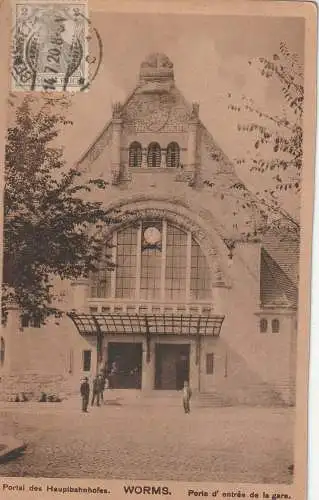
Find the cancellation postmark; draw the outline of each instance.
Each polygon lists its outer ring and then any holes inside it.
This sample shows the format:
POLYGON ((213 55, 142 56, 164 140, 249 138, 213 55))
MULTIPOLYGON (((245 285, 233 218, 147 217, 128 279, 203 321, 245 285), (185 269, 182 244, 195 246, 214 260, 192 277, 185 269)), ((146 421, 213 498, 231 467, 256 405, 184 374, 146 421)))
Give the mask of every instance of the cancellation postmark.
POLYGON ((13 90, 34 91, 82 91, 88 89, 98 70, 101 60, 102 50, 99 35, 89 22, 86 2, 31 2, 21 1, 14 6, 14 27, 12 35, 11 69, 13 90))

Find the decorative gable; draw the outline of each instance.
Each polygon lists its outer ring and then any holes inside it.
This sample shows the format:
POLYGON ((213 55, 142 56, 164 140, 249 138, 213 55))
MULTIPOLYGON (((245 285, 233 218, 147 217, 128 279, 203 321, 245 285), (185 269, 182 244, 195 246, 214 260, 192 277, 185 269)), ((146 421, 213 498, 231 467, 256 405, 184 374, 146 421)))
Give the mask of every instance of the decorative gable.
POLYGON ((137 91, 123 108, 122 116, 123 118, 123 127, 124 133, 133 134, 154 132, 169 133, 187 133, 188 129, 188 122, 191 115, 191 111, 179 91, 174 87, 167 93, 148 93, 137 91))

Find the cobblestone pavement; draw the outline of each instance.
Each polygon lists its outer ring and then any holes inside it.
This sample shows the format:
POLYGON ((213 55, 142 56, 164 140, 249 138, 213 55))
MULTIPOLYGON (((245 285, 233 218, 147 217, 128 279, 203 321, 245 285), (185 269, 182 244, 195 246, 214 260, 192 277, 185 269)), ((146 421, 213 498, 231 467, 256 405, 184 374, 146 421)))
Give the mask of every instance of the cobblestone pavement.
POLYGON ((77 477, 123 479, 136 479, 272 483, 289 483, 293 480, 287 468, 293 463, 293 448, 292 444, 294 415, 292 409, 232 408, 194 408, 190 415, 184 415, 181 409, 173 407, 112 406, 94 407, 88 414, 82 413, 75 408, 57 407, 35 404, 31 406, 27 403, 19 407, 0 408, 0 428, 11 435, 28 442, 28 446, 23 456, 0 466, 0 476, 60 477, 77 477))

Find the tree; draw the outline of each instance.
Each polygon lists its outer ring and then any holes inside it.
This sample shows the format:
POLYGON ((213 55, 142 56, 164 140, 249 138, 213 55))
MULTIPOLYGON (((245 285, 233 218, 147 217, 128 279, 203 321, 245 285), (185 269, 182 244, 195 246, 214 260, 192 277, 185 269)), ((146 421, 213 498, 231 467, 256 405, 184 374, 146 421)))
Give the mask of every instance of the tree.
MULTIPOLYGON (((249 65, 256 64, 261 74, 268 79, 274 79, 279 85, 286 104, 281 111, 281 115, 273 115, 262 110, 252 100, 243 95, 241 105, 230 104, 229 108, 237 113, 245 113, 253 117, 246 124, 238 123, 238 130, 252 135, 253 149, 247 157, 237 159, 237 166, 248 165, 251 172, 262 174, 272 173, 271 185, 266 181, 267 186, 264 190, 255 192, 255 199, 261 209, 268 217, 271 226, 279 231, 285 231, 287 236, 299 239, 300 226, 298 220, 283 208, 282 195, 288 192, 297 198, 301 189, 301 180, 303 153, 303 127, 302 123, 304 99, 303 70, 298 60, 298 56, 290 52, 285 43, 281 42, 278 54, 273 54, 272 59, 261 57, 256 61, 249 61, 249 65)), ((233 191, 245 196, 245 187, 236 183, 233 187, 233 191)), ((228 98, 233 98, 230 93, 228 98)))
POLYGON ((113 267, 108 251, 108 243, 100 240, 97 229, 102 225, 111 223, 115 219, 102 207, 101 203, 85 200, 85 195, 96 189, 106 189, 106 183, 99 179, 83 181, 81 174, 76 168, 67 168, 63 156, 63 149, 56 145, 56 140, 65 127, 72 124, 63 117, 68 101, 60 101, 60 111, 56 111, 57 103, 48 97, 37 100, 28 96, 18 106, 13 103, 15 114, 15 121, 8 129, 7 135, 5 165, 4 216, 4 241, 2 307, 5 314, 8 300, 14 300, 20 307, 21 311, 31 319, 43 322, 48 316, 61 314, 56 304, 52 279, 56 277, 63 279, 75 279, 97 270, 97 262, 102 259, 105 266, 109 268, 113 267))

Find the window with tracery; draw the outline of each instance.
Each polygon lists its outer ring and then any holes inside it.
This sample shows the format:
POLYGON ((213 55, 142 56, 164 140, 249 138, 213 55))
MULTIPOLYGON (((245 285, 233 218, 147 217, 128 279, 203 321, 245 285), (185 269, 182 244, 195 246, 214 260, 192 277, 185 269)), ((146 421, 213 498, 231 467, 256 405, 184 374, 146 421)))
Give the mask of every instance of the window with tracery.
POLYGON ((142 147, 140 143, 138 142, 134 142, 130 145, 129 150, 129 167, 136 168, 137 168, 141 167, 142 161, 142 147))
POLYGON ((280 329, 280 324, 279 320, 275 318, 274 320, 273 318, 271 325, 272 323, 272 333, 279 333, 280 329))
POLYGON ((102 298, 119 298, 152 301, 169 301, 182 302, 211 300, 211 272, 204 255, 200 247, 190 232, 164 220, 150 220, 133 224, 113 233, 114 258, 115 266, 114 271, 105 271, 101 262, 101 270, 91 275, 91 297, 102 298))
POLYGON ((159 144, 155 142, 151 143, 148 148, 147 160, 147 164, 149 168, 159 168, 161 165, 161 148, 159 144))
POLYGON ((172 142, 167 146, 166 159, 166 163, 167 167, 171 168, 175 168, 179 167, 180 159, 180 150, 179 146, 176 142, 172 142))

